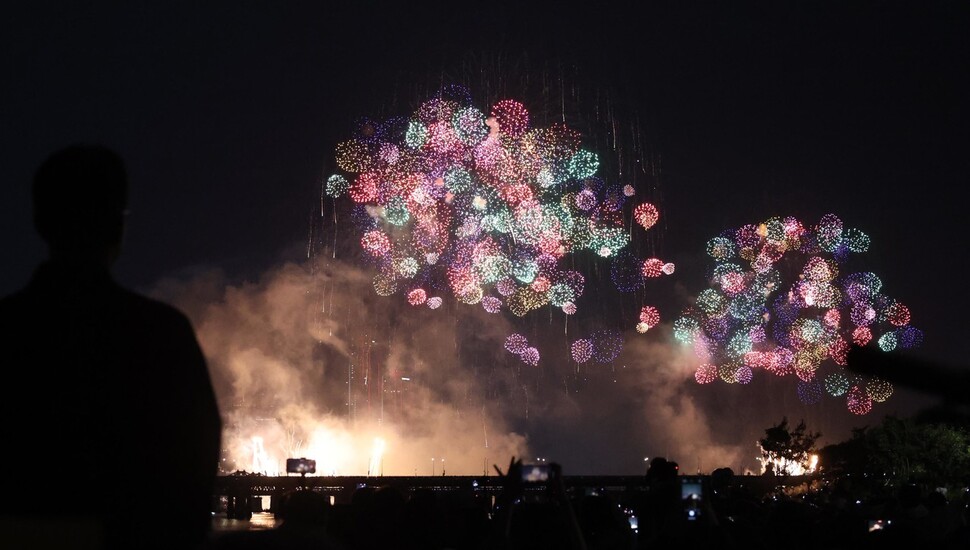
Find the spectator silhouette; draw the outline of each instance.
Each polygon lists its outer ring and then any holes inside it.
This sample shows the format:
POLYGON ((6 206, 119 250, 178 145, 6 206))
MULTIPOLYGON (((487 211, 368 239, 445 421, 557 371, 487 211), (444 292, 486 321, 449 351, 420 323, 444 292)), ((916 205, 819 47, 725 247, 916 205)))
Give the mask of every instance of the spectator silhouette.
POLYGON ((439 512, 436 494, 433 490, 426 488, 418 488, 413 491, 405 506, 405 541, 401 548, 433 548, 440 545, 441 534, 440 533, 441 527, 436 521, 439 512))
POLYGON ((929 515, 929 509, 924 502, 923 488, 919 484, 913 483, 905 483, 898 489, 896 498, 891 505, 886 508, 885 513, 891 524, 884 528, 887 535, 891 535, 894 540, 904 541, 914 544, 927 541, 928 537, 929 515))
POLYGON ((578 517, 583 536, 589 550, 632 550, 635 546, 635 542, 629 521, 616 501, 608 495, 589 494, 584 496, 579 500, 578 517))
POLYGON ((5 548, 193 548, 203 545, 211 524, 210 503, 219 458, 221 423, 208 370, 189 320, 177 309, 124 289, 113 280, 109 270, 120 253, 127 208, 128 184, 124 163, 115 152, 100 146, 77 145, 55 152, 37 170, 32 187, 35 228, 48 245, 50 258, 37 268, 25 288, 0 300, 0 359, 8 378, 0 391, 4 452, 0 454, 0 471, 7 473, 6 498, 0 500, 0 539, 5 548))
POLYGON ((375 550, 400 546, 405 538, 404 524, 407 499, 402 490, 394 486, 382 486, 380 487, 361 487, 353 496, 352 503, 354 518, 354 546, 362 550, 375 550))
POLYGON ((495 467, 504 478, 503 488, 496 499, 490 547, 511 550, 527 549, 584 550, 588 548, 572 503, 563 481, 561 466, 557 463, 549 463, 549 480, 542 482, 526 482, 522 480, 523 464, 521 460, 512 457, 507 472, 503 473, 495 467))
POLYGON ((736 544, 729 533, 722 528, 711 501, 712 489, 709 481, 701 479, 702 488, 698 499, 685 499, 682 495, 682 483, 686 478, 679 477, 679 463, 657 456, 651 463, 647 473, 648 492, 639 516, 640 535, 637 539, 638 547, 655 549, 676 548, 734 548, 736 544))
POLYGON ((638 510, 641 533, 640 541, 642 545, 646 545, 646 541, 654 541, 660 536, 660 532, 673 520, 679 519, 680 489, 678 478, 678 469, 676 463, 663 457, 656 457, 651 460, 646 476, 647 490, 642 508, 638 510))

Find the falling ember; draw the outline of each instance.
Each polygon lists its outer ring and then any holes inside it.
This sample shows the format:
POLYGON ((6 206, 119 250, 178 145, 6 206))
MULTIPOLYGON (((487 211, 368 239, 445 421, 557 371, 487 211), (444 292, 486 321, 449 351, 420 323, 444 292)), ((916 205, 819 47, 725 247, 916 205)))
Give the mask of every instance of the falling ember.
POLYGON ((250 439, 252 456, 251 467, 253 472, 269 474, 277 473, 278 467, 270 459, 265 449, 263 437, 255 436, 250 439))
POLYGON ((383 470, 382 466, 384 453, 386 449, 386 443, 384 439, 379 437, 374 438, 374 439, 368 471, 368 475, 383 475, 383 470))

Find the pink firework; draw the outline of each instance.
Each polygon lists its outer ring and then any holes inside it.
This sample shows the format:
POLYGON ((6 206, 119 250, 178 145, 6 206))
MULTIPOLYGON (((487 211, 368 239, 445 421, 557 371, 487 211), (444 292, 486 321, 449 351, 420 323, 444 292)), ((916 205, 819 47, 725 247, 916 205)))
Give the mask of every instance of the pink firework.
POLYGON ((644 261, 641 271, 644 277, 653 278, 660 277, 663 273, 664 262, 656 258, 651 258, 644 261))
POLYGON ((591 341, 586 339, 578 339, 571 344, 571 355, 574 361, 581 364, 589 361, 592 356, 593 350, 593 345, 591 341))
POLYGON ((659 220, 659 213, 656 207, 649 203, 643 203, 634 208, 634 219, 645 229, 650 229, 659 220))
POLYGON ((424 304, 427 300, 426 291, 422 289, 418 288, 413 290, 408 293, 408 301, 412 306, 416 306, 424 304))
POLYGON ((518 355, 524 352, 528 346, 528 342, 526 337, 517 333, 515 333, 510 335, 506 338, 505 349, 512 353, 518 355))
POLYGON ((497 102, 492 109, 492 116, 498 123, 500 132, 511 137, 518 137, 525 131, 529 123, 529 117, 528 112, 523 104, 514 100, 508 99, 497 102))
POLYGON ((498 313, 501 309, 502 301, 492 296, 486 296, 481 301, 483 309, 489 313, 498 313))
POLYGON ((847 407, 850 412, 857 415, 866 415, 872 410, 872 398, 866 393, 864 389, 857 385, 854 385, 847 393, 847 407))
POLYGON ((391 243, 389 238, 386 234, 379 230, 375 230, 365 233, 361 240, 362 247, 369 253, 374 256, 379 257, 387 255, 391 248, 391 243))
POLYGON ((647 325, 650 329, 660 323, 660 313, 654 306, 645 306, 641 309, 639 318, 641 322, 647 325))
POLYGON ((715 365, 707 364, 702 364, 697 367, 695 374, 695 380, 700 384, 708 384, 714 382, 718 377, 718 370, 715 365))
POLYGON ((540 359, 540 355, 538 350, 534 347, 527 347, 520 355, 521 360, 525 363, 532 366, 537 366, 540 359))

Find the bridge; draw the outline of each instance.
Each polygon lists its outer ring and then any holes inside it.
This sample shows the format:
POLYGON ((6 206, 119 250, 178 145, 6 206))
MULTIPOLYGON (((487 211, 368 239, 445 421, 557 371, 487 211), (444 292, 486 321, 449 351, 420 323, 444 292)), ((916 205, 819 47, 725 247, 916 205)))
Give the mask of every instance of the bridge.
MULTIPOLYGON (((489 496, 497 495, 504 488, 505 478, 498 476, 300 476, 268 476, 243 472, 230 475, 217 476, 214 498, 218 499, 220 511, 224 505, 228 519, 249 519, 254 511, 263 511, 258 497, 270 497, 270 512, 275 512, 277 503, 284 494, 297 489, 310 489, 330 496, 333 503, 349 503, 355 491, 363 487, 394 486, 408 494, 416 490, 429 489, 437 492, 464 491, 489 496)), ((648 490, 646 476, 574 476, 563 476, 563 482, 567 491, 590 490, 618 497, 622 495, 648 490)), ((745 488, 756 495, 764 495, 781 488, 808 485, 822 478, 816 475, 808 476, 735 476, 734 484, 745 488)), ((526 490, 541 491, 541 486, 526 486, 526 490)))

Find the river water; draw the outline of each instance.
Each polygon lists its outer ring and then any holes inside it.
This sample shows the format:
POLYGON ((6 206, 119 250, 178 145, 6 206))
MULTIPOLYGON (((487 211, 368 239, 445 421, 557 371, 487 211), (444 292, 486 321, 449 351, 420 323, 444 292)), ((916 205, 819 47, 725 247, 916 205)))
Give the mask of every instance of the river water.
POLYGON ((212 531, 215 536, 221 533, 239 531, 256 531, 272 529, 278 526, 280 522, 273 513, 267 512, 254 512, 251 520, 227 519, 224 513, 218 513, 213 515, 212 526, 212 531))

